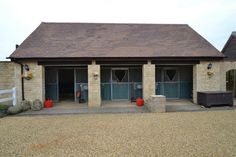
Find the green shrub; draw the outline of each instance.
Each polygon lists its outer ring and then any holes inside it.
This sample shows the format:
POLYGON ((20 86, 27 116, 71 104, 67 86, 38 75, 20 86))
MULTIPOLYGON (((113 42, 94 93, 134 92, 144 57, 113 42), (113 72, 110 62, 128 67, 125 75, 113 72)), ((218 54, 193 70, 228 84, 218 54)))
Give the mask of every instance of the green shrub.
POLYGON ((9 108, 9 106, 7 105, 0 104, 0 110, 5 110, 9 108))

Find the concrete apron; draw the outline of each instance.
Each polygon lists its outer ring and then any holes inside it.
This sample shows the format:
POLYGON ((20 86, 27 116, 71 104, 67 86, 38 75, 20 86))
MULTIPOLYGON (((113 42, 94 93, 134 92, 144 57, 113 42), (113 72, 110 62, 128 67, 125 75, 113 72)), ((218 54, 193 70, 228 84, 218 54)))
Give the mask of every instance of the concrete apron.
MULTIPOLYGON (((56 103, 53 108, 44 109, 39 111, 32 111, 30 110, 19 114, 16 116, 24 116, 45 115, 53 115, 74 114, 97 114, 112 113, 110 114, 117 113, 147 113, 149 112, 146 106, 138 107, 133 103, 129 102, 103 101, 101 107, 96 107, 88 108, 88 104, 86 103, 68 102, 64 102, 56 103)), ((166 112, 186 112, 201 111, 205 111, 226 110, 231 110, 236 108, 236 106, 232 107, 226 106, 220 106, 208 108, 192 103, 190 100, 185 100, 179 99, 181 100, 167 100, 166 105, 166 112)))
POLYGON ((189 100, 185 100, 179 99, 181 100, 167 100, 166 105, 166 112, 184 112, 201 111, 207 111, 224 110, 230 110, 235 109, 235 105, 234 107, 226 106, 213 106, 210 108, 206 108, 203 106, 198 105, 193 103, 189 100))
POLYGON ((24 116, 43 115, 54 115, 73 114, 94 114, 113 113, 147 113, 148 111, 145 106, 139 107, 134 104, 136 103, 126 102, 114 102, 109 101, 105 102, 102 102, 102 103, 101 107, 93 107, 89 108, 87 103, 67 102, 63 102, 57 103, 51 108, 44 108, 43 110, 37 111, 31 111, 31 110, 18 114, 18 116, 24 116))

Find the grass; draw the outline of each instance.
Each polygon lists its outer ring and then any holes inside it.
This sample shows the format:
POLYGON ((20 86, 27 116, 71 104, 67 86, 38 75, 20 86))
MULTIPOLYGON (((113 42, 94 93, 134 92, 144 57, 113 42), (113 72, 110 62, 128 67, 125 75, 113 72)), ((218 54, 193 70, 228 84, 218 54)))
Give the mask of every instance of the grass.
POLYGON ((195 112, 169 113, 157 114, 145 113, 147 114, 103 114, 47 116, 23 117, 7 117, 0 119, 0 156, 91 156, 188 156, 236 156, 236 110, 229 110, 227 111, 195 112))

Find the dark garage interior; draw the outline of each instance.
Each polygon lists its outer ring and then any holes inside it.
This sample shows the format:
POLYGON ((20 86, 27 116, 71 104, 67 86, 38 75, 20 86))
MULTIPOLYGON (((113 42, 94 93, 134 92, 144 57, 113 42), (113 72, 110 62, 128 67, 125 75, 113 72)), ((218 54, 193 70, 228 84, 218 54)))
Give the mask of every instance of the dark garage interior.
POLYGON ((70 101, 74 101, 74 69, 60 69, 58 73, 59 79, 59 97, 60 101, 63 100, 70 101))

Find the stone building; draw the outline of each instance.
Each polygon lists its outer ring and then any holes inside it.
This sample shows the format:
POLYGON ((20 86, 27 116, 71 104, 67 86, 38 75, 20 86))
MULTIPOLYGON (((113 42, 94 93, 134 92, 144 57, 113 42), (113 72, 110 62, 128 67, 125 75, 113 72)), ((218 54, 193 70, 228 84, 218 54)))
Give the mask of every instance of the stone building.
POLYGON ((232 32, 232 33, 222 50, 222 53, 227 57, 224 59, 224 63, 222 67, 223 67, 222 72, 223 72, 222 74, 223 78, 222 82, 226 82, 226 90, 229 91, 233 91, 233 94, 235 98, 236 96, 236 61, 235 63, 236 57, 236 32, 232 32), (223 76, 225 76, 224 73, 226 73, 226 77, 223 76))
POLYGON ((1 63, 0 79, 0 88, 9 88, 15 86, 17 89, 18 102, 24 99, 32 101, 35 99, 39 99, 43 101, 48 98, 53 99, 56 103, 65 100, 88 102, 88 107, 98 107, 105 101, 129 101, 142 96, 146 100, 153 94, 164 95, 169 99, 192 99, 194 103, 197 103, 196 96, 198 91, 226 91, 226 71, 235 67, 230 61, 225 63, 225 55, 219 51, 193 29, 187 25, 177 24, 113 24, 79 23, 41 23, 23 42, 9 57, 12 61, 8 63, 1 63))

